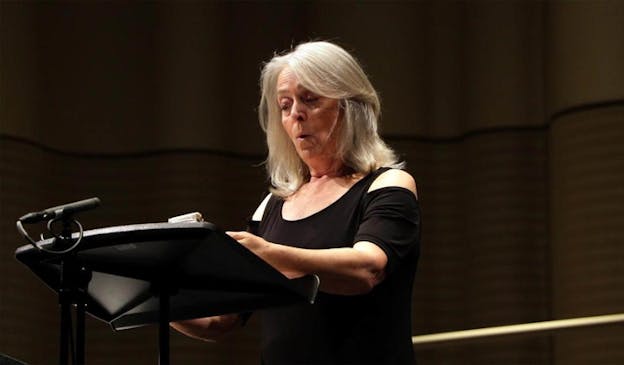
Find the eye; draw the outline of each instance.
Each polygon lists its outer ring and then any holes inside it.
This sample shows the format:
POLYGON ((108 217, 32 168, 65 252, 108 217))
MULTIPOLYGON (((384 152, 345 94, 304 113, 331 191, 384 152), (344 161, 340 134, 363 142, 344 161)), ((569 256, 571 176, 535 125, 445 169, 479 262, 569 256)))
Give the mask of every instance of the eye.
POLYGON ((292 102, 288 99, 284 98, 285 99, 281 99, 278 103, 280 110, 285 111, 289 110, 291 106, 292 102))
POLYGON ((305 94, 301 99, 304 103, 309 104, 316 102, 319 98, 317 95, 313 94, 309 93, 311 94, 305 94))

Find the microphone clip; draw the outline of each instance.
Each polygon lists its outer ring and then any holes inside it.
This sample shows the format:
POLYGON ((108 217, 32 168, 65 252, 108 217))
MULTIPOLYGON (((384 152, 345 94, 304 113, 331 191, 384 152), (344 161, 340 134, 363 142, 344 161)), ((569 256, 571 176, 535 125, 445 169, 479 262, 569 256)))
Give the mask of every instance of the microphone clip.
POLYGON ((73 217, 75 213, 96 208, 100 205, 100 199, 96 197, 49 208, 42 211, 28 213, 19 218, 16 223, 17 229, 28 242, 38 250, 53 254, 65 254, 74 250, 82 240, 84 231, 82 225, 73 217), (47 229, 53 237, 51 244, 42 245, 43 240, 43 234, 41 241, 37 242, 32 239, 26 231, 23 224, 29 224, 41 222, 47 220, 47 229), (56 222, 61 222, 61 228, 60 232, 53 227, 56 222), (77 230, 77 234, 75 238, 72 229, 73 225, 77 230), (54 249, 48 248, 53 246, 54 249))

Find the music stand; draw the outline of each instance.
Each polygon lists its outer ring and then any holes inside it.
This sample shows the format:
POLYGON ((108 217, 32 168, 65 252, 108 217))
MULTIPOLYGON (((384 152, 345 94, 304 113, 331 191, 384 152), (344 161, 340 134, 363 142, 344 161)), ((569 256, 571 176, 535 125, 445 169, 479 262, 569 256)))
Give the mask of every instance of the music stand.
MULTIPOLYGON (((70 301, 77 306, 77 344, 76 349, 78 361, 84 361, 84 312, 110 324, 114 331, 159 323, 159 364, 169 364, 169 322, 179 320, 223 314, 247 312, 269 307, 314 301, 319 285, 318 277, 311 275, 296 279, 288 279, 253 253, 208 222, 187 223, 153 223, 110 227, 85 231, 79 247, 67 255, 57 255, 36 249, 31 245, 19 247, 15 254, 17 259, 31 269, 45 284, 58 293, 61 305, 61 337, 69 309, 66 302, 70 301), (73 279, 63 283, 63 273, 71 273, 73 279)), ((51 239, 38 242, 44 247, 53 244, 51 239)))

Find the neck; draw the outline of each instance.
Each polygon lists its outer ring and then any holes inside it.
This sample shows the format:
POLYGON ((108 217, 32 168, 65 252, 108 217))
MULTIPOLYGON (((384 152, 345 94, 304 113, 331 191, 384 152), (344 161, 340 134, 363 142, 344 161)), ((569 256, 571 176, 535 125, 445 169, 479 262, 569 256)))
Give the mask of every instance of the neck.
POLYGON ((335 160, 327 163, 317 164, 307 164, 309 170, 310 176, 310 181, 322 178, 327 178, 340 177, 345 175, 346 168, 341 161, 335 160))

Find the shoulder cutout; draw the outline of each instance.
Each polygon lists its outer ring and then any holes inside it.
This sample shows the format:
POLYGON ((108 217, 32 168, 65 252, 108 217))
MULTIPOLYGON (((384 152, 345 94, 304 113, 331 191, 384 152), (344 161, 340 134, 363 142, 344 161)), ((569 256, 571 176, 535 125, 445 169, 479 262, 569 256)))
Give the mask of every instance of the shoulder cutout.
POLYGON ((263 200, 257 208, 252 217, 252 221, 261 221, 267 204, 272 194, 269 193, 263 200))
POLYGON ((370 186, 367 192, 370 192, 381 188, 388 187, 401 187, 409 190, 413 192, 416 197, 418 197, 417 193, 416 184, 412 176, 407 172, 403 170, 397 169, 391 169, 384 172, 376 178, 370 186))

